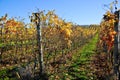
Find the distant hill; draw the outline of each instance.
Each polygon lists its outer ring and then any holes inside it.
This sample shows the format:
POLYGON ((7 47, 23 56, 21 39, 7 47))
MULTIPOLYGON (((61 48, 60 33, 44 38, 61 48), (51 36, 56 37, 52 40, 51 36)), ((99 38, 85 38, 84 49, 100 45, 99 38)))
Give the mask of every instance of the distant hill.
POLYGON ((100 26, 97 24, 91 24, 89 25, 76 25, 78 26, 85 27, 96 26, 100 26))

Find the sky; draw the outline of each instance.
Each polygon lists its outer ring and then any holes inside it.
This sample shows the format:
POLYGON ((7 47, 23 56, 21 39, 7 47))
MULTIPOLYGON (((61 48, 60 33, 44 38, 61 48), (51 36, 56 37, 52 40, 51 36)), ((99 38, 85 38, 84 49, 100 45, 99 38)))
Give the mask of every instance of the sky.
MULTIPOLYGON (((113 2, 115 0, 0 0, 0 17, 3 16, 7 13, 9 17, 9 18, 16 17, 20 17, 21 19, 25 18, 24 22, 27 23, 29 23, 29 16, 33 13, 31 12, 35 12, 39 11, 37 9, 41 10, 45 10, 47 12, 49 10, 55 10, 55 12, 60 18, 64 19, 69 22, 73 22, 73 23, 81 25, 98 24, 101 22, 103 15, 106 11, 107 9, 108 11, 107 7, 104 7, 104 4, 109 5, 109 3, 113 2)), ((118 6, 117 4, 118 8, 120 8, 120 6, 119 4, 118 6)), ((118 0, 119 2, 120 5, 120 3, 120 1, 118 0)))

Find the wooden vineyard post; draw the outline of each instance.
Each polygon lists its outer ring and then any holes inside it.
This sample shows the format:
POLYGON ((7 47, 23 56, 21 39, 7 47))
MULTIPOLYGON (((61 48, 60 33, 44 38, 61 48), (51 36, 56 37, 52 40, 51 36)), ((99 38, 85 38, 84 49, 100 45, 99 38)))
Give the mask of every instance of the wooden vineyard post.
POLYGON ((43 60, 43 56, 42 43, 42 38, 41 33, 41 29, 40 25, 41 27, 40 17, 40 13, 33 13, 33 16, 31 17, 35 18, 30 21, 34 20, 32 21, 35 22, 37 30, 37 42, 38 50, 39 58, 38 56, 40 68, 40 77, 43 77, 45 72, 44 71, 44 65, 43 60))
MULTIPOLYGON (((4 42, 3 41, 3 31, 4 23, 3 23, 1 24, 0 25, 0 43, 4 42)), ((0 65, 2 62, 2 58, 3 50, 3 46, 1 46, 0 49, 0 65)))
MULTIPOLYGON (((2 62, 2 45, 0 48, 0 65, 2 62)), ((0 39, 0 43, 2 43, 2 25, 0 25, 1 26, 0 29, 0 34, 1 38, 0 39)))
MULTIPOLYGON (((114 27, 115 25, 115 30, 118 34, 115 36, 114 47, 113 56, 114 64, 113 62, 114 66, 114 73, 119 80, 120 78, 119 74, 120 76, 119 71, 119 64, 120 50, 120 22, 115 22, 114 27)), ((116 11, 116 13, 115 11, 116 19, 120 20, 120 11, 116 11)))

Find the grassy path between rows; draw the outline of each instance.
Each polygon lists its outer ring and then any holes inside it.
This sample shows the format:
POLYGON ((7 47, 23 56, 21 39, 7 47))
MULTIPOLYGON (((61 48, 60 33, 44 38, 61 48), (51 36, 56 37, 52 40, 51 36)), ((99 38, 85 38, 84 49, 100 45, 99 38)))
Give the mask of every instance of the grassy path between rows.
MULTIPOLYGON (((67 72, 63 74, 67 75, 65 77, 65 79, 76 80, 93 80, 94 76, 92 73, 92 71, 90 69, 90 65, 91 57, 95 54, 96 44, 98 40, 98 33, 97 36, 96 34, 92 40, 89 40, 91 41, 85 44, 87 45, 85 45, 80 49, 79 49, 77 53, 74 53, 72 57, 72 61, 70 61, 71 63, 69 67, 67 68, 67 72)), ((69 64, 69 61, 68 62, 69 64)))

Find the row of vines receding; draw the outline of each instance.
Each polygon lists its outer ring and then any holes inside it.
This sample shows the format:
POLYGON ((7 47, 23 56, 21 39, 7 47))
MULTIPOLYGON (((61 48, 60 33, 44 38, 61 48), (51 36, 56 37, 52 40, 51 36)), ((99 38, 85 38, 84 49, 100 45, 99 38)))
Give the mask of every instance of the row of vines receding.
MULTIPOLYGON (((72 58, 72 51, 77 50, 75 49, 79 48, 97 34, 98 30, 97 25, 88 27, 83 27, 76 25, 75 26, 72 22, 68 22, 62 19, 55 14, 54 11, 49 11, 46 13, 43 11, 40 16, 40 27, 42 28, 41 33, 42 31, 42 47, 43 49, 45 69, 46 71, 50 76, 50 78, 57 78, 62 76, 57 73, 61 71, 64 73, 64 70, 61 70, 61 67, 66 65, 66 60, 71 60, 72 58)), ((37 22, 36 18, 31 23, 27 24, 26 24, 22 21, 20 21, 14 18, 8 18, 6 14, 5 16, 1 17, 0 20, 0 65, 1 69, 4 69, 7 65, 7 67, 15 65, 23 65, 27 63, 27 65, 31 63, 34 63, 30 67, 34 68, 33 71, 34 72, 35 72, 35 68, 36 66, 39 67, 39 64, 38 66, 36 65, 38 62, 38 54, 37 35, 37 30, 36 25, 32 23, 33 22, 37 22)), ((34 74, 33 73, 29 72, 32 74, 34 74)))

